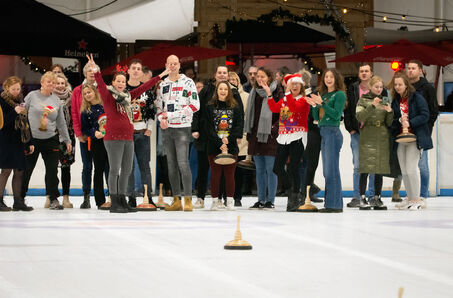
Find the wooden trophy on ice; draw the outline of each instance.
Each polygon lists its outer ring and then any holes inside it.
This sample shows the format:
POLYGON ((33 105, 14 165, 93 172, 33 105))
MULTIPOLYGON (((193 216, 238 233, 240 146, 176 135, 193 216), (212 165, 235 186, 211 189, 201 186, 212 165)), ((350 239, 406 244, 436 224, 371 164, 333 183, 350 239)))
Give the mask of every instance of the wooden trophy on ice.
POLYGON ((310 185, 308 185, 306 191, 306 196, 305 200, 304 205, 300 206, 296 211, 299 212, 316 212, 318 211, 317 207, 312 204, 309 195, 310 185))
POLYGON ((159 189, 158 202, 156 203, 156 207, 159 209, 166 209, 164 208, 169 207, 169 204, 165 203, 163 195, 163 185, 161 182, 159 185, 159 189))
POLYGON ((147 184, 144 184, 144 194, 143 203, 137 206, 137 210, 140 211, 155 211, 158 209, 154 205, 149 203, 149 198, 147 192, 148 188, 147 184))

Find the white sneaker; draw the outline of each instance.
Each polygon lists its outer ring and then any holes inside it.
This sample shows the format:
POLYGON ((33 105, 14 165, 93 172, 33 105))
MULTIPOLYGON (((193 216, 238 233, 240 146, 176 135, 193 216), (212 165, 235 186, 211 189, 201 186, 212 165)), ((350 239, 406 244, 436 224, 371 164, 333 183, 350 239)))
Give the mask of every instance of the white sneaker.
POLYGON ((230 197, 227 197, 227 201, 226 208, 228 211, 234 211, 237 209, 234 206, 234 199, 230 197))
POLYGON ((421 209, 426 209, 427 207, 427 202, 426 198, 420 198, 421 202, 421 209))
POLYGON ((399 209, 407 209, 409 206, 409 200, 407 197, 400 203, 395 204, 395 207, 399 209))
POLYGON ((194 203, 193 208, 196 209, 203 209, 204 207, 204 200, 200 198, 197 198, 197 201, 194 203))
POLYGON ((412 211, 416 211, 422 209, 423 207, 422 208, 423 203, 421 199, 420 198, 414 199, 409 200, 409 206, 406 208, 412 211))
POLYGON ((225 207, 222 200, 215 198, 213 198, 212 201, 211 210, 214 211, 225 210, 225 207))

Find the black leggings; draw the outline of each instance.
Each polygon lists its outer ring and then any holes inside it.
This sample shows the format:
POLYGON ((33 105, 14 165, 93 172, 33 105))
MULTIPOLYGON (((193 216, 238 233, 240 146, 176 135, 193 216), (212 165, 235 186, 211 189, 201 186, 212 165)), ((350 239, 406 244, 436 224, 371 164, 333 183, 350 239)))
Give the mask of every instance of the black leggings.
POLYGON ((30 179, 37 162, 39 156, 41 153, 45 166, 45 181, 46 193, 50 198, 52 200, 57 199, 60 195, 58 188, 59 181, 58 178, 59 146, 58 136, 55 136, 48 139, 33 139, 33 143, 35 147, 33 154, 27 155, 26 159, 27 161, 27 165, 22 182, 21 192, 21 196, 25 197, 28 190, 30 179))
POLYGON ((307 136, 307 146, 305 150, 303 158, 307 160, 307 167, 305 177, 305 186, 313 184, 316 171, 318 166, 320 153, 321 149, 321 137, 320 133, 318 128, 318 130, 309 130, 307 136))
MULTIPOLYGON (((383 176, 380 174, 375 174, 375 179, 374 183, 375 191, 375 195, 380 196, 381 194, 383 182, 383 176)), ((360 178, 359 185, 360 195, 365 195, 367 183, 367 181, 369 173, 362 173, 360 174, 360 178)))
POLYGON ((285 188, 292 187, 292 193, 298 193, 300 189, 300 174, 299 170, 304 150, 302 139, 293 141, 289 144, 283 145, 279 144, 278 147, 273 169, 273 172, 280 177, 285 188), (289 156, 289 163, 286 171, 285 166, 289 156))
POLYGON ((71 177, 70 166, 64 166, 66 167, 61 167, 61 177, 62 191, 62 195, 69 195, 70 185, 71 181, 71 177))

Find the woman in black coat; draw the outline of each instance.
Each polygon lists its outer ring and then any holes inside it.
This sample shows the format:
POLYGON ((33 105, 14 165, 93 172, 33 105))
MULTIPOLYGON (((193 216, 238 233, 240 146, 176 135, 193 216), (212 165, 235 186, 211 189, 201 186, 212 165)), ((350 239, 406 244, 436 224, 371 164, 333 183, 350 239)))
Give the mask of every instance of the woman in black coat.
POLYGON ((25 154, 32 154, 35 148, 30 144, 31 137, 25 104, 21 92, 21 80, 17 77, 13 76, 6 79, 3 83, 3 91, 0 98, 0 106, 3 112, 4 121, 4 125, 0 132, 0 168, 2 169, 0 175, 0 211, 11 211, 11 208, 6 205, 3 200, 4 190, 8 179, 12 171, 14 170, 12 182, 14 201, 13 210, 31 211, 34 208, 28 206, 24 203, 24 199, 20 196, 23 173, 26 165, 25 154))
POLYGON ((433 148, 433 145, 428 125, 429 115, 429 110, 426 101, 423 96, 416 92, 410 83, 408 77, 403 72, 396 72, 391 83, 393 100, 391 105, 394 112, 394 119, 391 127, 393 140, 407 128, 408 132, 416 135, 416 141, 410 142, 395 142, 394 145, 397 146, 397 153, 403 179, 407 194, 407 198, 402 202, 395 206, 400 209, 417 209, 424 208, 426 203, 420 197, 420 176, 418 164, 422 150, 428 150, 433 148))

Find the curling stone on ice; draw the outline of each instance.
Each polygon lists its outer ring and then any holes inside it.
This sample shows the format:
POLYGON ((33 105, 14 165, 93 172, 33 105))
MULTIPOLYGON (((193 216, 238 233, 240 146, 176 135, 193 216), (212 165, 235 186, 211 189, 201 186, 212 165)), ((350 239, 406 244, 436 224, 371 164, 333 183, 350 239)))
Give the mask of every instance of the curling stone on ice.
POLYGON ((169 204, 165 203, 163 195, 163 185, 161 182, 159 185, 159 189, 158 202, 156 203, 156 207, 159 209, 166 209, 164 208, 169 207, 169 204))
POLYGON ((143 203, 137 206, 137 210, 140 211, 155 211, 158 209, 154 205, 149 203, 149 198, 147 192, 148 188, 147 184, 144 184, 144 194, 143 203))
POLYGON ((310 197, 309 195, 310 185, 308 185, 306 191, 306 196, 305 200, 304 205, 302 205, 297 209, 295 210, 298 212, 318 212, 318 208, 311 203, 310 197))
POLYGON ((242 239, 242 235, 240 229, 240 216, 237 216, 237 229, 235 233, 235 237, 234 240, 229 241, 226 245, 225 243, 224 249, 231 250, 250 250, 252 249, 252 245, 246 241, 242 239))

